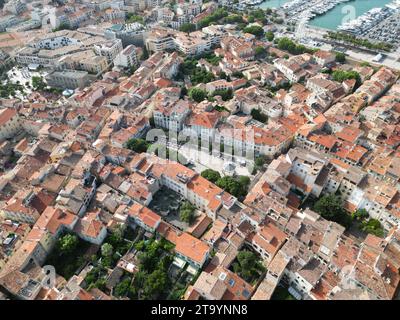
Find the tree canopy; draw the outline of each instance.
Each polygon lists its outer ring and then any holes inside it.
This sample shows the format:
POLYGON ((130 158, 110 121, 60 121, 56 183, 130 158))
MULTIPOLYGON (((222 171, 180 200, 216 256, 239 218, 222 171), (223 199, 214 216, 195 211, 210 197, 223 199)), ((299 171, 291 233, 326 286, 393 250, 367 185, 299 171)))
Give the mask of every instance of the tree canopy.
POLYGON ((104 243, 101 247, 101 253, 103 257, 110 257, 113 253, 113 247, 112 245, 108 243, 104 243))
POLYGON ((32 86, 35 90, 42 91, 47 87, 47 85, 44 81, 42 77, 38 76, 33 76, 32 79, 32 86))
POLYGON ((389 51, 393 48, 393 45, 389 43, 385 42, 372 42, 365 38, 358 37, 354 35, 348 33, 342 32, 334 32, 330 31, 327 33, 327 37, 334 40, 347 42, 358 46, 365 47, 371 49, 389 51))
POLYGON ((209 26, 210 24, 215 23, 222 19, 223 18, 228 16, 229 15, 227 10, 223 8, 218 8, 218 9, 213 12, 213 13, 202 19, 198 22, 199 29, 200 28, 201 28, 209 26))
POLYGON ((318 213, 324 218, 328 220, 336 222, 347 228, 351 225, 351 218, 349 214, 345 210, 343 207, 342 201, 340 197, 332 194, 328 195, 323 195, 315 204, 313 209, 318 213))
POLYGON ((67 254, 75 250, 79 242, 77 236, 75 235, 70 234, 66 234, 58 240, 58 247, 61 253, 67 253, 67 254))
POLYGON ((213 183, 215 184, 221 177, 220 173, 217 171, 211 169, 207 169, 201 172, 201 176, 213 183))
POLYGON ((147 140, 134 138, 135 139, 132 139, 128 140, 127 144, 127 148, 134 151, 140 153, 145 152, 149 149, 147 148, 151 145, 146 141, 147 140))
POLYGON ((122 297, 127 295, 130 289, 131 285, 131 280, 130 278, 126 278, 120 282, 115 286, 113 294, 118 297, 122 297))
POLYGON ((256 157, 255 160, 255 166, 259 169, 263 167, 266 162, 266 160, 265 156, 261 156, 263 155, 256 157))
POLYGON ((254 119, 263 123, 266 123, 268 120, 268 116, 261 112, 260 110, 256 109, 252 109, 251 111, 251 115, 253 118, 254 119))
POLYGON ((357 209, 351 216, 356 225, 363 231, 374 235, 379 237, 383 237, 384 235, 384 231, 382 226, 379 220, 372 218, 370 218, 370 216, 367 210, 363 208, 359 209, 357 209))
POLYGON ((256 8, 258 9, 251 10, 248 15, 247 17, 247 21, 251 23, 258 21, 265 25, 268 22, 266 18, 266 14, 267 12, 260 8, 256 8))
POLYGON ((362 223, 362 230, 368 233, 370 233, 374 235, 379 237, 383 237, 384 235, 384 231, 379 220, 371 218, 368 220, 364 220, 362 223))
POLYGON ((237 262, 233 263, 233 268, 236 273, 246 281, 250 283, 257 279, 260 275, 265 269, 265 268, 261 263, 258 258, 256 254, 252 252, 247 250, 243 250, 238 253, 237 258, 237 262))
POLYGON ((191 224, 194 222, 196 216, 195 215, 195 209, 196 209, 190 202, 186 201, 184 201, 180 207, 180 219, 185 222, 191 224))
POLYGON ((217 90, 213 92, 213 96, 221 96, 221 97, 223 101, 227 101, 233 98, 233 93, 232 89, 228 88, 230 89, 223 89, 217 90))
POLYGON ((369 218, 369 215, 366 209, 362 208, 355 211, 352 215, 353 220, 362 221, 365 219, 369 218))
POLYGON ((207 95, 207 92, 199 88, 191 88, 189 91, 189 97, 193 100, 197 102, 200 102, 206 99, 207 95))
POLYGON ((260 38, 264 35, 264 31, 262 27, 257 25, 250 25, 252 26, 245 27, 243 30, 243 32, 248 33, 255 35, 255 36, 260 38))
POLYGON ((286 37, 283 37, 278 40, 278 48, 281 50, 287 51, 292 54, 296 55, 301 54, 306 52, 310 52, 313 51, 308 49, 303 45, 298 44, 292 40, 286 37))
POLYGON ((215 80, 215 78, 214 74, 208 71, 204 68, 200 68, 196 67, 193 71, 190 76, 190 79, 193 85, 195 85, 201 83, 207 83, 215 80))
POLYGON ((240 199, 242 199, 246 196, 248 189, 248 185, 250 184, 250 180, 248 177, 244 176, 234 177, 228 176, 224 176, 216 181, 216 185, 219 187, 223 189, 232 195, 240 199))
POLYGON ((332 72, 332 79, 338 82, 342 82, 349 79, 355 79, 358 86, 359 84, 360 86, 361 80, 359 73, 353 70, 349 71, 340 70, 336 70, 332 72))
POLYGON ((273 41, 275 36, 273 32, 271 31, 267 31, 265 35, 268 41, 273 41))
POLYGON ((148 297, 152 297, 156 294, 161 292, 165 290, 169 281, 167 273, 163 269, 159 268, 156 269, 156 270, 149 275, 146 279, 144 283, 144 292, 148 297))
POLYGON ((171 282, 168 276, 168 269, 173 260, 173 256, 170 253, 173 247, 171 243, 162 238, 158 241, 154 239, 151 239, 147 241, 141 241, 136 244, 135 248, 140 251, 138 255, 139 261, 139 271, 136 273, 131 285, 127 288, 126 283, 121 290, 131 298, 138 299, 152 299, 156 298, 166 290, 171 283, 171 282))
POLYGON ((265 47, 261 46, 257 46, 255 49, 255 53, 257 57, 262 57, 266 55, 266 51, 265 47))
POLYGON ((136 15, 132 13, 127 13, 126 19, 126 23, 139 23, 143 24, 144 22, 144 20, 142 16, 140 15, 136 15))
POLYGON ((344 63, 346 60, 346 55, 344 53, 340 52, 336 52, 335 57, 337 62, 342 63, 344 63))
POLYGON ((243 23, 244 21, 242 16, 237 14, 232 14, 224 18, 224 23, 230 24, 239 23, 243 23))
POLYGON ((179 29, 180 31, 189 33, 195 31, 196 29, 196 25, 192 23, 185 23, 181 25, 179 29))

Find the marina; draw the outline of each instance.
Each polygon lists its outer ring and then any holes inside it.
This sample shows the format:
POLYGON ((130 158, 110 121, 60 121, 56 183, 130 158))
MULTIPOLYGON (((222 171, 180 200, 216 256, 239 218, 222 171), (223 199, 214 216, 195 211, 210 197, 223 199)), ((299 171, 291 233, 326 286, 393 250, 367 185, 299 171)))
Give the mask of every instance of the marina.
MULTIPOLYGON (((307 23, 308 25, 330 30, 337 30, 344 22, 348 22, 354 20, 363 15, 372 9, 377 8, 381 9, 385 8, 384 12, 386 13, 386 5, 391 4, 393 0, 322 0, 318 1, 300 0, 266 0, 256 6, 263 9, 272 8, 279 8, 285 11, 288 17, 288 22, 300 22, 307 23)), ((258 2, 262 0, 249 0, 258 2)))
POLYGON ((400 4, 393 3, 392 5, 388 5, 381 8, 374 8, 370 10, 356 19, 346 22, 337 27, 338 30, 353 33, 357 35, 363 35, 375 26, 384 20, 390 17, 399 12, 400 4))
POLYGON ((268 1, 264 1, 258 6, 263 9, 272 8, 276 9, 280 7, 289 2, 291 1, 289 0, 266 0, 268 1))
POLYGON ((356 0, 351 2, 338 4, 335 8, 324 14, 314 18, 310 21, 308 25, 331 30, 337 30, 340 25, 344 22, 347 22, 356 19, 364 14, 370 10, 376 8, 381 8, 388 4, 392 2, 392 0, 356 0))
POLYGON ((346 22, 338 26, 338 30, 352 33, 357 34, 362 34, 384 19, 390 16, 394 11, 390 9, 386 7, 382 8, 374 8, 370 10, 366 13, 360 16, 356 19, 346 22))

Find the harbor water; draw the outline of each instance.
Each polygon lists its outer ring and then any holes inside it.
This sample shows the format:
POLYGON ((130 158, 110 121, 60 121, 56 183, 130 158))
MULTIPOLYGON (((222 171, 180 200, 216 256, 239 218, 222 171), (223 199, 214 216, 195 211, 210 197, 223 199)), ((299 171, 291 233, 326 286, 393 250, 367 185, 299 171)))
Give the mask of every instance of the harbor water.
POLYGON ((259 7, 263 9, 272 8, 277 8, 288 2, 290 2, 290 0, 266 0, 257 7, 259 7))
MULTIPOLYGON (((373 8, 381 8, 387 4, 391 3, 393 0, 354 0, 347 2, 341 3, 335 6, 335 7, 324 14, 316 17, 312 19, 308 22, 309 25, 332 30, 336 30, 339 25, 346 21, 357 18, 373 8)), ((277 8, 290 1, 291 0, 267 0, 258 6, 259 7, 264 9, 269 8, 277 8)))

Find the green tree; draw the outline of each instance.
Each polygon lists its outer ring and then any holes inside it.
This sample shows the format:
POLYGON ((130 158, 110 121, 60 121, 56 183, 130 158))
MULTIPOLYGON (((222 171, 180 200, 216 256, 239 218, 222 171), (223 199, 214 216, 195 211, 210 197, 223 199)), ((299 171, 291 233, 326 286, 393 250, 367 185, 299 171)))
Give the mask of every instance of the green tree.
POLYGON ((265 35, 268 41, 272 42, 273 41, 275 36, 273 32, 271 31, 267 31, 265 35))
POLYGON ((261 46, 258 46, 255 48, 255 52, 256 56, 261 57, 266 55, 266 51, 265 47, 261 46))
POLYGON ((118 225, 113 229, 109 239, 111 242, 112 240, 114 244, 115 243, 123 241, 124 233, 125 235, 126 228, 124 225, 120 224, 121 225, 118 225))
POLYGON ((242 23, 244 22, 243 17, 237 14, 234 14, 227 16, 224 20, 225 23, 230 24, 238 23, 242 23))
POLYGON ((85 279, 85 282, 87 286, 89 286, 97 281, 99 272, 99 269, 96 267, 93 268, 93 269, 89 271, 85 279))
POLYGON ((103 257, 108 257, 112 256, 113 252, 113 247, 112 245, 108 243, 104 243, 101 247, 101 253, 103 257))
POLYGON ((188 93, 188 91, 186 87, 184 86, 181 87, 180 99, 184 99, 184 98, 188 93))
POLYGON ((208 26, 213 23, 217 22, 223 18, 228 16, 228 11, 224 8, 219 8, 216 10, 211 14, 199 21, 198 24, 199 28, 207 27, 208 26))
POLYGON ((147 252, 144 252, 140 253, 138 257, 140 262, 140 268, 142 271, 151 272, 156 264, 159 258, 156 253, 154 253, 146 251, 147 252))
POLYGON ((131 284, 131 280, 130 278, 126 278, 123 280, 115 286, 113 294, 118 297, 123 297, 127 295, 130 289, 131 284))
POLYGON ((196 30, 196 25, 192 23, 185 23, 181 25, 179 29, 180 31, 188 33, 192 32, 196 30))
POLYGON ((362 209, 358 209, 352 214, 352 218, 353 220, 362 221, 369 218, 369 215, 367 210, 363 208, 362 209))
POLYGON ((189 97, 193 100, 197 102, 200 102, 204 100, 207 96, 207 92, 199 88, 191 88, 189 91, 189 97))
POLYGON ((255 36, 260 38, 264 35, 264 31, 262 27, 257 25, 251 25, 253 26, 249 26, 243 29, 243 32, 248 33, 255 35, 255 36))
POLYGON ((126 17, 126 23, 135 23, 135 22, 139 23, 144 24, 144 20, 142 16, 133 14, 134 13, 128 13, 126 17))
POLYGON ((267 123, 268 119, 268 116, 261 112, 260 110, 256 109, 252 109, 251 111, 251 115, 253 118, 254 119, 263 123, 267 123))
POLYGON ((212 81, 216 79, 215 78, 214 74, 208 71, 204 68, 200 68, 196 67, 192 72, 190 76, 190 79, 193 85, 195 85, 201 83, 207 83, 212 81))
POLYGON ((237 78, 244 78, 244 74, 243 73, 239 71, 236 71, 232 73, 232 77, 237 78))
POLYGON ((347 42, 353 44, 357 46, 365 47, 369 49, 379 50, 390 51, 392 50, 393 46, 392 44, 385 42, 371 42, 367 39, 359 37, 343 32, 333 32, 331 31, 327 33, 326 37, 334 40, 339 41, 347 42))
POLYGON ((142 241, 139 241, 134 244, 134 248, 138 251, 142 251, 144 249, 145 245, 145 241, 144 240, 140 240, 142 241))
POLYGON ((223 59, 221 58, 223 57, 217 56, 213 53, 208 53, 204 55, 204 57, 206 60, 206 61, 215 66, 218 66, 219 62, 223 59))
POLYGON ((190 202, 186 201, 182 203, 182 204, 180 207, 180 218, 181 220, 190 224, 194 222, 196 216, 195 215, 195 208, 190 202))
POLYGON ((286 37, 283 37, 279 39, 277 43, 280 50, 284 50, 289 52, 289 53, 297 55, 300 54, 307 52, 311 52, 313 51, 308 49, 303 45, 297 44, 297 43, 286 37))
POLYGON ((237 257, 237 261, 233 265, 234 271, 246 281, 251 283, 266 269, 261 263, 256 255, 252 252, 247 250, 243 250, 238 253, 237 257))
POLYGON ((221 177, 220 173, 217 171, 211 169, 207 169, 201 172, 201 176, 213 183, 215 184, 221 177))
POLYGON ((331 194, 329 195, 325 195, 318 200, 315 204, 313 209, 318 213, 324 218, 328 220, 336 222, 347 228, 351 225, 351 218, 349 214, 344 210, 341 198, 335 195, 331 194))
POLYGON ((144 287, 143 287, 145 295, 149 298, 151 298, 165 291, 167 287, 168 283, 169 285, 168 277, 165 271, 161 269, 157 269, 149 275, 146 279, 144 283, 144 287))
POLYGON ((347 71, 340 70, 336 70, 332 72, 332 79, 338 82, 342 82, 349 79, 355 79, 356 81, 356 87, 358 87, 361 83, 361 78, 358 72, 354 71, 355 70, 347 71))
POLYGON ((383 237, 384 235, 384 231, 379 220, 371 218, 369 220, 365 221, 362 222, 362 230, 368 233, 370 233, 374 235, 379 237, 383 237))
POLYGON ((248 182, 250 182, 250 180, 245 179, 240 176, 239 178, 235 178, 230 176, 225 176, 217 180, 216 185, 221 188, 223 189, 232 195, 240 199, 244 198, 247 194, 248 182))
POLYGON ((139 139, 136 138, 128 140, 128 141, 126 145, 128 149, 132 150, 139 153, 145 152, 147 151, 150 144, 146 141, 143 139, 139 139))
POLYGON ((93 286, 94 288, 98 288, 99 290, 104 291, 106 288, 106 279, 102 278, 101 279, 97 279, 93 286))
POLYGON ((336 61, 340 63, 344 63, 346 60, 346 55, 344 53, 340 52, 336 52, 335 57, 336 57, 336 61))
POLYGON ((71 30, 71 28, 68 24, 64 23, 61 23, 58 27, 53 29, 52 31, 55 32, 63 30, 71 30))
POLYGON ((239 176, 238 179, 238 183, 239 181, 240 185, 245 187, 249 185, 250 183, 250 178, 247 176, 239 176))
POLYGON ((257 8, 259 9, 251 10, 249 13, 247 17, 247 21, 250 23, 252 23, 256 21, 256 20, 260 22, 265 25, 268 22, 266 18, 266 13, 263 9, 257 8))
POLYGON ((217 90, 213 92, 213 96, 221 96, 221 97, 223 101, 227 101, 233 98, 233 93, 232 89, 228 88, 230 89, 225 89, 217 90))
POLYGON ((265 157, 263 156, 259 156, 257 157, 256 157, 255 161, 255 165, 258 167, 263 167, 266 161, 265 157))
POLYGON ((237 197, 238 196, 241 194, 241 187, 238 181, 236 181, 233 177, 227 176, 226 176, 217 180, 216 185, 233 195, 237 197))
POLYGON ((68 234, 66 234, 66 235, 60 238, 58 242, 58 247, 61 253, 64 254, 64 253, 67 254, 72 252, 77 248, 79 241, 76 235, 68 234))
POLYGON ((47 84, 46 84, 41 76, 33 76, 32 79, 32 87, 36 90, 43 91, 47 86, 47 84))

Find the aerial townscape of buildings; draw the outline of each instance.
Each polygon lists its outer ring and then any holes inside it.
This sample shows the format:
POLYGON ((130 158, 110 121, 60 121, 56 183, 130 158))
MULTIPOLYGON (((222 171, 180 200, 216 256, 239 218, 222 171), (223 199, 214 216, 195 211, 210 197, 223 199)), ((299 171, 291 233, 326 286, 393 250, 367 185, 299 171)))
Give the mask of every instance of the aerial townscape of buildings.
POLYGON ((315 7, 296 0, 276 9, 260 9, 254 6, 258 1, 204 0, 82 0, 78 1, 0 0, 0 249, 0 300, 363 300, 398 300, 400 281, 400 69, 383 62, 383 56, 395 57, 400 44, 387 29, 399 14, 398 1, 376 13, 378 21, 365 27, 361 18, 324 38, 332 44, 332 50, 299 42, 292 28, 310 16, 300 16, 300 12, 318 15, 345 1, 323 0, 315 7), (346 53, 345 47, 380 55, 379 59, 367 62, 346 53), (361 44, 354 40, 369 34, 361 44))

